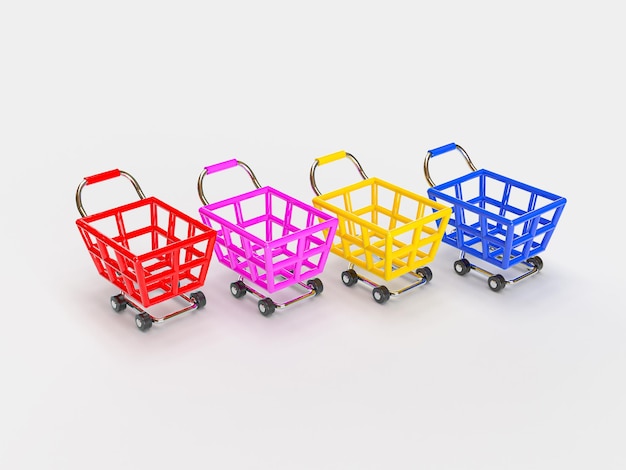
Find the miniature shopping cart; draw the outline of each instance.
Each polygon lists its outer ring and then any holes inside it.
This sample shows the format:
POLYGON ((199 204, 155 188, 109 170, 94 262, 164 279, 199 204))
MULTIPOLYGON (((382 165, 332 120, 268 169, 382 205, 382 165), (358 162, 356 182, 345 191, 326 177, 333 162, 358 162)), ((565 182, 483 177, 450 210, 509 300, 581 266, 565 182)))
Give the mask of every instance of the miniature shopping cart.
POLYGON ((539 272, 543 266, 543 261, 537 254, 545 250, 552 236, 566 203, 567 199, 484 169, 477 170, 463 147, 453 143, 427 151, 424 163, 424 174, 429 185, 428 194, 431 199, 451 205, 454 210, 449 222, 450 231, 444 235, 443 242, 461 250, 460 258, 453 264, 457 274, 464 275, 473 269, 487 277, 490 289, 497 292, 506 286, 520 281, 539 272), (473 172, 437 186, 429 176, 429 159, 455 150, 459 151, 473 172), (466 257, 466 253, 493 265, 502 270, 506 270, 516 265, 526 270, 522 275, 508 280, 501 274, 495 274, 472 263, 466 257))
POLYGON ((383 304, 392 296, 398 295, 418 286, 424 285, 432 279, 432 272, 426 264, 433 260, 440 245, 451 211, 449 207, 377 178, 368 178, 360 164, 354 156, 344 151, 340 151, 315 160, 310 171, 310 181, 314 193, 313 206, 337 216, 339 224, 331 251, 349 261, 349 268, 342 273, 342 281, 347 286, 354 286, 359 280, 373 288, 372 295, 376 303, 383 304), (316 184, 315 175, 317 167, 344 158, 350 159, 364 180, 322 195, 316 184), (412 283, 400 289, 391 291, 387 287, 356 273, 355 265, 386 281, 390 281, 404 275, 413 277, 412 283))
POLYGON ((215 231, 154 197, 146 197, 134 177, 126 172, 116 169, 84 178, 76 190, 76 204, 81 217, 76 223, 99 274, 119 288, 121 293, 110 298, 111 305, 114 311, 121 312, 129 305, 138 312, 135 317, 136 326, 143 331, 147 330, 155 323, 159 323, 188 311, 204 307, 207 301, 202 291, 193 291, 204 284, 212 254, 216 235, 215 231), (85 186, 111 179, 120 176, 124 177, 132 183, 140 199, 134 202, 87 216, 82 203, 82 191, 85 186), (143 309, 179 296, 187 305, 183 308, 163 316, 154 316, 143 309))
POLYGON ((321 293, 323 289, 323 282, 315 276, 322 272, 327 260, 330 245, 337 227, 337 219, 314 208, 269 186, 262 187, 250 167, 241 161, 233 159, 205 167, 198 178, 198 193, 204 206, 199 209, 202 220, 217 231, 215 250, 219 261, 239 275, 239 280, 230 284, 231 294, 236 298, 241 298, 248 292, 258 298, 258 310, 265 316, 269 316, 276 310, 321 293), (238 166, 243 168, 248 174, 256 189, 218 202, 209 203, 204 194, 204 176, 238 166), (283 302, 276 302, 250 285, 255 285, 271 294, 291 286, 301 286, 296 289, 306 293, 283 302))

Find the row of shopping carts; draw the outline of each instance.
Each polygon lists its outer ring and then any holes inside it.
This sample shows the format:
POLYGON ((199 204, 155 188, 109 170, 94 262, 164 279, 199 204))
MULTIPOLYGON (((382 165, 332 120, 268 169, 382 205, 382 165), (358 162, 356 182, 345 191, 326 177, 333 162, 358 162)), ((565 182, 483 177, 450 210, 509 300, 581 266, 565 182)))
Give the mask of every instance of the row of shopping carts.
POLYGON ((269 186, 262 186, 250 166, 235 158, 204 167, 198 177, 197 188, 201 204, 199 221, 154 197, 146 197, 136 179, 127 172, 117 169, 83 178, 76 191, 76 204, 81 217, 75 222, 99 274, 121 291, 110 298, 112 309, 119 313, 130 305, 136 312, 135 323, 141 331, 185 312, 205 307, 207 299, 199 288, 203 286, 213 254, 239 277, 230 286, 230 292, 237 299, 249 294, 256 298, 259 312, 266 316, 297 302, 319 295, 323 290, 323 282, 317 276, 323 271, 330 253, 345 259, 349 266, 341 274, 341 281, 349 287, 361 282, 370 287, 374 301, 380 304, 432 280, 433 274, 428 266, 434 259, 442 242, 460 250, 460 257, 453 263, 456 273, 463 276, 472 270, 487 277, 489 289, 497 292, 540 271, 544 264, 538 254, 546 249, 566 203, 565 198, 488 170, 476 168, 466 151, 453 143, 427 151, 424 162, 424 175, 429 186, 426 197, 376 177, 368 177, 355 155, 341 151, 313 160, 309 176, 314 196, 309 204, 269 186), (85 187, 118 177, 127 178, 136 190, 139 200, 90 215, 84 210, 82 193, 85 187), (205 177, 234 168, 244 169, 255 188, 219 201, 210 202, 205 192, 205 177), (351 162, 360 176, 355 183, 323 193, 318 187, 319 167, 345 159, 351 162), (459 152, 470 168, 469 174, 436 185, 430 176, 430 160, 451 152, 459 152), (147 311, 151 306, 175 298, 182 299, 183 307, 159 316, 147 311), (512 267, 522 267, 522 273, 508 280, 503 275, 512 267), (286 300, 277 301, 275 295, 288 291, 295 293, 286 300), (499 272, 491 272, 484 264, 494 266, 499 272), (391 283, 398 284, 404 278, 403 286, 391 288, 391 283))

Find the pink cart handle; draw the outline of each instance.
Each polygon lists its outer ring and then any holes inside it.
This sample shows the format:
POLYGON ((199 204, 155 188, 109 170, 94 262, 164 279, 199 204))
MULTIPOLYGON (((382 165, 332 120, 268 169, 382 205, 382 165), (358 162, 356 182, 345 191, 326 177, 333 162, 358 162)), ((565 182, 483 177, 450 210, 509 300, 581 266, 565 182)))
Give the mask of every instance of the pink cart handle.
POLYGON ((211 174, 238 166, 242 167, 246 171, 257 189, 261 187, 261 186, 251 168, 243 162, 236 159, 231 159, 220 163, 206 166, 199 175, 197 186, 198 192, 200 199, 204 205, 208 205, 209 203, 204 193, 203 184, 204 177, 208 174, 211 174))
POLYGON ((86 217, 87 215, 82 203, 82 191, 85 186, 105 181, 116 177, 123 176, 131 182, 137 193, 140 199, 145 199, 145 196, 136 179, 130 174, 124 171, 118 169, 115 169, 85 177, 78 186, 77 189, 75 198, 78 211, 82 217, 86 217))
POLYGON ((225 170, 231 168, 232 168, 238 165, 238 161, 236 159, 232 159, 223 162, 211 165, 205 167, 206 173, 206 174, 210 174, 225 170))

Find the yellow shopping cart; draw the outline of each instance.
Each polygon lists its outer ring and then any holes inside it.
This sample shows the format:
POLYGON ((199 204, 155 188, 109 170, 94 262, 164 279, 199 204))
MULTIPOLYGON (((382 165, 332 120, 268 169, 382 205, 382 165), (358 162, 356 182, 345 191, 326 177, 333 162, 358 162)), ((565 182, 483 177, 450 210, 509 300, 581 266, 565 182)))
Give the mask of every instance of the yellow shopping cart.
POLYGON ((392 296, 398 295, 432 280, 432 272, 427 264, 433 260, 441 243, 452 209, 440 203, 377 178, 369 178, 356 158, 345 151, 340 151, 314 160, 310 170, 310 180, 315 196, 312 200, 313 206, 338 217, 338 227, 330 251, 350 262, 348 269, 342 273, 342 281, 347 286, 352 286, 360 281, 372 287, 372 296, 377 303, 384 304, 392 296), (318 188, 315 174, 318 167, 345 158, 350 159, 364 180, 324 194, 318 188), (391 291, 387 287, 357 273, 355 267, 361 268, 387 282, 405 275, 413 277, 412 283, 400 289, 391 291))

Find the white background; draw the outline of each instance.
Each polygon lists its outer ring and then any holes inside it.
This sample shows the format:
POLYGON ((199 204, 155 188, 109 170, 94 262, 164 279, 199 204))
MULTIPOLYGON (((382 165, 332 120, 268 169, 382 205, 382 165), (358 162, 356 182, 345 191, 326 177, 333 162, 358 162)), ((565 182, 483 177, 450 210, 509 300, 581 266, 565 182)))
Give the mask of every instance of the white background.
MULTIPOLYGON (((0 8, 0 137, 2 216, 2 324, 0 340, 0 467, 10 469, 129 469, 202 468, 225 469, 626 469, 625 437, 626 349, 621 265, 624 107, 623 30, 616 2, 530 1, 514 6, 496 2, 263 2, 65 1, 53 2, 3 2, 0 8), (117 316, 108 305, 114 288, 96 272, 77 231, 74 192, 82 177, 117 167, 136 175, 145 191, 196 217, 199 204, 195 183, 202 166, 233 157, 249 163, 262 182, 308 202, 313 197, 307 175, 314 158, 343 149, 355 154, 369 173, 425 195, 427 187, 421 167, 427 150, 453 141, 463 146, 478 165, 567 197, 568 202, 538 276, 494 294, 480 275, 457 276, 451 268, 458 252, 444 244, 432 264, 433 282, 379 306, 364 286, 345 288, 338 277, 347 263, 332 254, 322 276, 325 293, 264 319, 251 297, 235 300, 227 290, 234 273, 213 261, 203 290, 210 299, 206 309, 139 332, 130 311, 117 316)), ((246 178, 226 184, 227 177, 210 180, 209 197, 251 189, 246 178)), ((88 211, 115 206, 120 193, 98 196, 95 187, 88 211)), ((336 170, 319 185, 338 183, 343 173, 336 170)))

